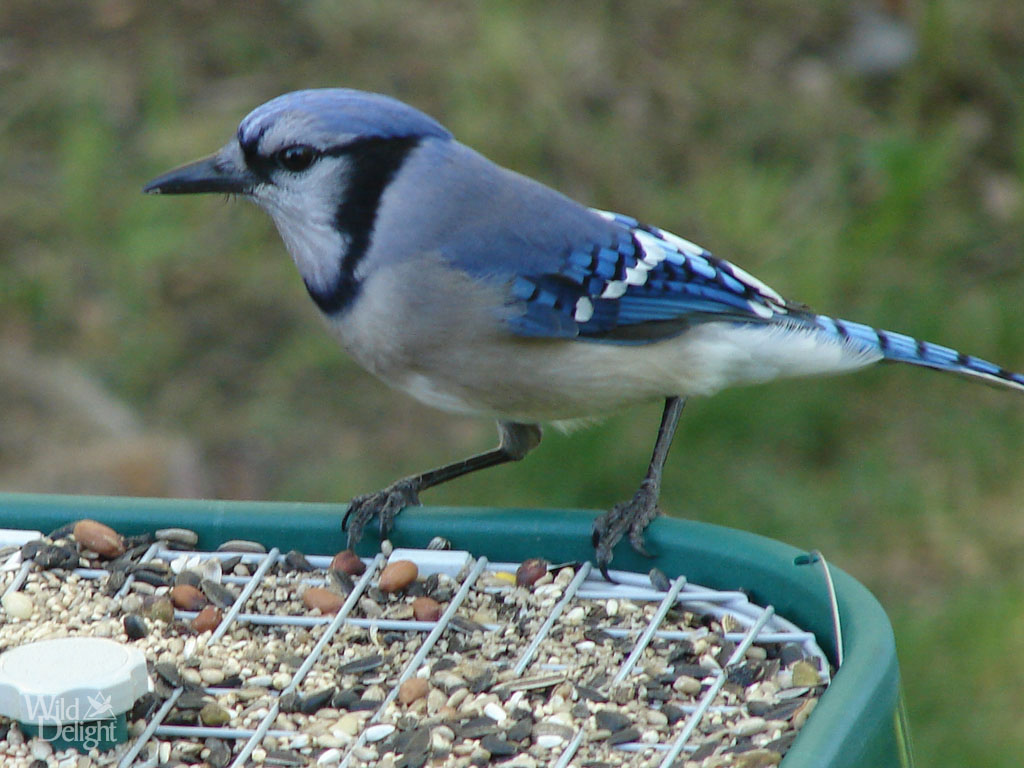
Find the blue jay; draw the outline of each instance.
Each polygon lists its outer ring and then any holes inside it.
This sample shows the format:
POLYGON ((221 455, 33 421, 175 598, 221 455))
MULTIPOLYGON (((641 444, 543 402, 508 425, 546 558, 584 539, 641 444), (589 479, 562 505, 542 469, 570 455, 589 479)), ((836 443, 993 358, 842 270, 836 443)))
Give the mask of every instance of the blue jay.
POLYGON ((656 515, 663 468, 686 397, 781 377, 842 373, 886 360, 948 371, 1024 392, 1024 376, 949 348, 817 313, 789 300, 737 266, 680 237, 627 216, 588 208, 537 182, 495 164, 458 141, 438 121, 386 95, 334 88, 289 92, 258 107, 242 120, 234 139, 215 154, 162 175, 144 187, 150 194, 225 193, 248 196, 271 215, 310 295, 344 349, 372 374, 429 405, 451 412, 497 419, 500 442, 497 448, 396 482, 381 491, 353 498, 345 515, 350 546, 360 539, 364 526, 376 516, 383 538, 403 507, 419 504, 419 492, 470 472, 522 458, 541 441, 541 424, 590 416, 638 402, 665 400, 650 466, 635 495, 595 520, 593 535, 597 563, 606 576, 614 547, 627 532, 634 549, 644 554, 643 531, 656 515))

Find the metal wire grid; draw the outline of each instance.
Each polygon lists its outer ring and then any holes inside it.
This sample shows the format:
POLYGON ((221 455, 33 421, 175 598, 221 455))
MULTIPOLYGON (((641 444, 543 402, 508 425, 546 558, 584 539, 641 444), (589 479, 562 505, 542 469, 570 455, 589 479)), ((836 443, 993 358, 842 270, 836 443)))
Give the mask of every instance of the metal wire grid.
MULTIPOLYGON (((452 619, 483 573, 514 573, 519 563, 490 563, 485 557, 475 559, 467 552, 439 552, 427 550, 395 550, 390 559, 410 559, 418 564, 420 578, 441 572, 460 577, 459 588, 437 622, 375 618, 357 618, 349 615, 387 561, 380 553, 372 560, 337 614, 330 616, 309 616, 243 612, 247 602, 274 565, 284 560, 277 547, 264 554, 242 554, 242 563, 257 569, 249 576, 223 575, 223 582, 242 586, 241 592, 210 637, 207 647, 219 641, 234 624, 281 626, 327 627, 285 688, 279 692, 256 729, 162 724, 184 689, 175 689, 119 761, 118 768, 145 768, 156 763, 156 756, 135 762, 149 740, 155 737, 198 740, 213 737, 246 741, 230 766, 241 768, 266 736, 293 737, 295 733, 271 728, 280 711, 279 698, 296 691, 339 629, 346 625, 403 632, 427 633, 419 648, 342 758, 340 768, 348 767, 357 748, 366 743, 366 728, 380 721, 389 703, 396 699, 400 685, 421 669, 436 641, 451 625, 452 619)), ((683 705, 688 718, 676 724, 676 737, 669 743, 624 743, 615 747, 628 752, 655 749, 665 754, 659 766, 669 768, 683 752, 694 752, 698 745, 687 743, 706 713, 714 711, 734 714, 738 708, 712 704, 725 682, 730 666, 742 660, 753 642, 800 645, 806 658, 816 660, 824 683, 829 683, 829 664, 812 633, 801 630, 775 613, 772 606, 762 607, 752 604, 742 592, 715 590, 689 583, 681 576, 672 582, 667 593, 653 588, 649 576, 629 572, 611 571, 618 584, 611 584, 592 574, 590 564, 584 562, 551 610, 537 633, 515 662, 515 676, 523 674, 567 607, 574 602, 615 599, 658 603, 658 607, 615 674, 612 686, 627 679, 653 639, 679 640, 695 638, 697 630, 677 631, 658 629, 670 609, 677 605, 695 613, 708 614, 720 619, 728 613, 741 628, 723 633, 725 639, 736 643, 735 649, 695 705, 683 705)), ((234 558, 239 553, 169 550, 159 541, 146 551, 140 560, 187 558, 234 558)), ((553 765, 564 768, 575 758, 586 732, 580 727, 553 765)), ((31 568, 32 561, 25 561, 4 593, 21 588, 31 568)), ((101 579, 110 572, 100 569, 75 569, 76 574, 85 579, 101 579)), ((600 628, 613 638, 635 633, 636 629, 609 626, 600 628)), ((306 556, 316 569, 327 569, 331 556, 306 556)), ((300 580, 311 585, 323 585, 326 578, 312 574, 300 580)), ((567 665, 539 664, 541 672, 559 672, 567 665)), ((130 588, 134 577, 130 575, 115 597, 123 597, 130 588)), ((176 609, 175 618, 190 619, 197 614, 176 609)), ((210 694, 229 693, 232 689, 211 687, 203 689, 210 694)), ((485 625, 488 630, 498 629, 499 625, 485 625)), ((492 586, 483 591, 501 590, 492 586)))

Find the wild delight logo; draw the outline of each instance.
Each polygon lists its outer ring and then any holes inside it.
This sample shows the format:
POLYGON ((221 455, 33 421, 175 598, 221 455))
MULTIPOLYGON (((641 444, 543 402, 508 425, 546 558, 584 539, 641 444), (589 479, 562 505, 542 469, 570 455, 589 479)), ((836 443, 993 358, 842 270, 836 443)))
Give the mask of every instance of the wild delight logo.
POLYGON ((99 692, 94 696, 83 694, 69 701, 67 696, 56 697, 22 694, 24 710, 29 716, 28 723, 37 726, 39 738, 49 741, 63 740, 78 742, 87 750, 115 739, 116 720, 112 709, 110 697, 99 692))

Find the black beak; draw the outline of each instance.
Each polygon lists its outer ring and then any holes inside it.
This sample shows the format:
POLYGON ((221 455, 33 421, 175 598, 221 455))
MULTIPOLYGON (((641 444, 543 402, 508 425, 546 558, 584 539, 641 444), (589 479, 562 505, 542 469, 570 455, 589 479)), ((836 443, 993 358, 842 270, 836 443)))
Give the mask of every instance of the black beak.
POLYGON ((240 167, 223 151, 172 170, 149 182, 142 190, 147 193, 158 194, 231 193, 248 194, 259 180, 245 167, 240 167))

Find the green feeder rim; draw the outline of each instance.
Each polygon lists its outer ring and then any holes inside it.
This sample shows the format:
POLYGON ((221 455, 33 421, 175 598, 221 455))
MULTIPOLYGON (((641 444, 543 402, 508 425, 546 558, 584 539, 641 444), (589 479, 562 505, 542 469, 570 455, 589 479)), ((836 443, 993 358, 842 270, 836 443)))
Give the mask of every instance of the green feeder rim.
MULTIPOLYGON (((912 766, 893 631, 883 608, 865 587, 840 569, 830 565, 843 642, 843 663, 781 764, 786 768, 853 768, 857 766, 912 766)), ((776 612, 803 629, 813 632, 834 665, 837 660, 832 598, 821 568, 807 553, 783 543, 754 534, 698 522, 661 517, 648 528, 647 540, 653 559, 642 558, 625 545, 617 548, 614 567, 643 573, 656 566, 671 578, 684 574, 690 582, 721 590, 742 590, 755 604, 774 606, 776 612)), ((212 549, 227 539, 251 539, 282 550, 297 549, 308 554, 332 554, 347 546, 340 524, 345 504, 187 500, 23 494, 0 494, 0 526, 50 531, 81 518, 93 518, 128 536, 171 526, 189 528, 200 534, 199 548, 212 549)), ((557 562, 591 559, 590 533, 598 511, 423 507, 403 513, 390 539, 396 547, 424 547, 436 535, 449 539, 453 546, 496 561, 519 561, 538 556, 557 562)), ((378 544, 371 532, 357 548, 361 555, 373 554, 378 544)))

